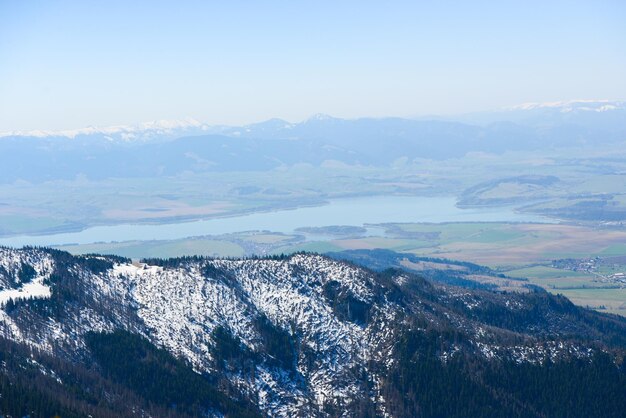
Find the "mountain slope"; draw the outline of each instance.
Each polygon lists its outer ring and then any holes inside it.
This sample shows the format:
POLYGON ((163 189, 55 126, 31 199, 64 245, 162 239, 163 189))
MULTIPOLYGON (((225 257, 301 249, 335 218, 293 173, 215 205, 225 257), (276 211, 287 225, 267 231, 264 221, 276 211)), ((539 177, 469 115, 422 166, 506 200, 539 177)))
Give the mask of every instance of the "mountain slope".
POLYGON ((10 183, 20 180, 37 183, 53 180, 72 180, 82 176, 94 181, 109 178, 165 177, 193 173, 267 170, 303 163, 317 166, 326 161, 339 161, 347 165, 388 166, 400 158, 411 160, 422 158, 440 160, 459 158, 472 152, 504 153, 508 151, 532 151, 561 148, 616 146, 624 140, 626 133, 626 110, 623 102, 573 102, 558 106, 538 106, 467 116, 465 122, 437 120, 420 120, 397 118, 363 118, 351 120, 320 116, 297 123, 290 123, 277 119, 239 127, 211 127, 194 122, 153 123, 141 128, 114 127, 101 130, 87 129, 55 134, 31 133, 0 134, 0 162, 4 169, 0 175, 0 183, 10 183), (132 135, 136 140, 122 139, 132 135))
MULTIPOLYGON (((273 416, 406 416, 472 415, 497 410, 512 416, 554 416, 569 410, 569 403, 582 399, 608 417, 626 405, 621 392, 626 381, 622 364, 626 341, 626 321, 574 307, 567 299, 542 292, 511 294, 436 285, 416 276, 393 270, 377 273, 351 264, 308 253, 276 258, 233 260, 194 258, 147 260, 139 265, 118 257, 89 256, 75 257, 61 251, 33 248, 0 250, 0 300, 5 300, 0 315, 0 330, 7 345, 13 347, 12 363, 1 373, 6 382, 20 379, 19 365, 33 361, 52 364, 38 368, 48 378, 68 369, 55 391, 60 401, 74 395, 77 411, 92 411, 97 417, 109 414, 160 416, 159 407, 176 416, 266 414, 273 416), (510 385, 516 379, 535 382, 535 387, 548 389, 555 379, 568 379, 572 376, 588 380, 595 390, 565 387, 559 392, 561 407, 542 398, 530 399, 524 389, 510 385), (67 382, 74 380, 90 388, 91 397, 69 391, 67 382), (37 295, 23 291, 30 282, 40 286, 37 295)), ((37 397, 52 389, 36 385, 30 389, 37 397)))

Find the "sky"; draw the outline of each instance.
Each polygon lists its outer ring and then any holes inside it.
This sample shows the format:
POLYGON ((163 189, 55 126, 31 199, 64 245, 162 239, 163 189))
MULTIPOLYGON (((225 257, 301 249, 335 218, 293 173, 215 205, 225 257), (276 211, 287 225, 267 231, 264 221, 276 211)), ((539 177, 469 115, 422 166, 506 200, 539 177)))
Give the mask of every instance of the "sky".
POLYGON ((343 118, 398 116, 448 115, 500 108, 524 103, 584 99, 626 99, 626 1, 532 1, 316 1, 42 1, 0 0, 0 131, 74 128, 138 123, 152 120, 192 118, 206 123, 239 125, 276 117, 295 122, 320 112, 343 118))

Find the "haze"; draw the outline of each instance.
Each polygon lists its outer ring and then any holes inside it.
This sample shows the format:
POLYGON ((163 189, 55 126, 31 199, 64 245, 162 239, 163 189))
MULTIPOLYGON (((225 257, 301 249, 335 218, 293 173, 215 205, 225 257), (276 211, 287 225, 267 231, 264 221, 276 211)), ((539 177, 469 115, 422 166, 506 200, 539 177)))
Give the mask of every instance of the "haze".
POLYGON ((212 124, 242 124, 277 117, 297 122, 319 112, 343 118, 453 114, 492 109, 524 103, 578 99, 618 99, 626 97, 626 5, 621 1, 489 2, 297 2, 139 2, 109 1, 104 3, 75 1, 41 2, 1 1, 0 6, 0 131, 73 128, 137 123, 152 120, 190 117, 212 124))

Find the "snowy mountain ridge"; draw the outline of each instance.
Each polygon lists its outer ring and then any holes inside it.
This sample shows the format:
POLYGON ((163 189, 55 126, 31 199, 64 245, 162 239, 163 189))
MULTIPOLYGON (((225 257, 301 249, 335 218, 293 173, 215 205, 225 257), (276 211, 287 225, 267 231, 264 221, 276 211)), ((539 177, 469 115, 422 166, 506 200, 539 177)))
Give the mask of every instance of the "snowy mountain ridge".
MULTIPOLYGON (((427 335, 435 330, 453 329, 460 336, 442 340, 438 357, 443 364, 467 354, 484 359, 532 364, 571 359, 588 359, 605 349, 600 343, 586 343, 575 336, 591 333, 601 342, 603 335, 582 321, 571 321, 580 309, 560 299, 545 295, 501 294, 438 286, 402 272, 375 273, 354 265, 311 254, 297 254, 287 257, 242 260, 191 258, 137 262, 115 257, 91 256, 74 257, 61 251, 29 248, 18 250, 4 248, 0 250, 0 334, 8 339, 74 362, 88 362, 92 355, 86 339, 89 333, 122 330, 142 337, 189 363, 197 373, 220 376, 264 413, 273 416, 334 416, 338 410, 341 416, 352 416, 357 404, 364 403, 379 416, 389 415, 384 391, 385 377, 398 361, 397 345, 405 332, 427 335), (33 300, 15 296, 15 289, 23 289, 24 270, 30 273, 30 281, 50 289, 47 293, 32 294, 33 300), (526 312, 536 312, 536 316, 513 326, 492 317, 492 311, 513 318, 526 312), (220 344, 231 344, 229 350, 220 350, 220 344)), ((626 331, 625 323, 614 325, 626 331)))
POLYGON ((137 140, 142 141, 164 137, 177 137, 192 132, 204 132, 217 127, 211 127, 192 118, 186 118, 178 120, 158 120, 146 122, 135 125, 117 125, 100 127, 94 126, 73 129, 51 130, 13 131, 0 132, 0 138, 5 137, 33 137, 37 138, 58 137, 73 139, 79 136, 100 136, 110 141, 120 140, 121 141, 130 141, 137 140))
MULTIPOLYGON (((81 128, 54 130, 8 131, 0 132, 0 138, 9 137, 25 137, 44 138, 53 137, 73 139, 77 137, 92 137, 103 138, 109 141, 138 142, 153 140, 165 140, 195 135, 218 134, 237 137, 244 135, 259 138, 279 136, 296 128, 306 129, 307 125, 312 125, 330 123, 344 123, 357 122, 361 120, 377 121, 393 120, 402 121, 402 118, 364 118, 346 119, 338 118, 319 112, 300 122, 290 122, 276 118, 254 123, 239 126, 217 125, 201 122, 193 118, 155 120, 131 125, 91 126, 81 128)), ((495 109, 491 111, 475 112, 469 114, 492 114, 493 121, 509 119, 507 113, 520 112, 534 115, 538 112, 583 113, 622 112, 626 110, 626 100, 588 99, 577 99, 551 102, 532 102, 495 109)), ((465 115, 443 117, 433 116, 432 120, 469 121, 465 115)), ((430 118, 420 117, 423 122, 430 118)))
POLYGON ((503 110, 523 110, 546 109, 557 109, 564 113, 570 112, 575 110, 582 111, 602 112, 621 109, 623 110, 626 106, 626 102, 617 100, 586 100, 581 99, 575 100, 549 102, 540 102, 526 103, 514 106, 504 108, 503 110))

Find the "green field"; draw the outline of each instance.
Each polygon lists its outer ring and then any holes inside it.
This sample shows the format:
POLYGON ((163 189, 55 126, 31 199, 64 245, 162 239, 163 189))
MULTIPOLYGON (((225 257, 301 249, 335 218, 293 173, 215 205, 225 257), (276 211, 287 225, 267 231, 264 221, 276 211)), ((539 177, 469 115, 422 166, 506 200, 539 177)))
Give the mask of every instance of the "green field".
POLYGON ((199 239, 192 239, 168 241, 130 241, 118 243, 109 243, 81 245, 72 245, 57 247, 75 254, 87 254, 91 253, 104 254, 114 254, 134 259, 149 258, 166 258, 193 255, 224 257, 242 257, 245 253, 243 248, 235 243, 223 240, 205 239, 199 239))
POLYGON ((587 306, 602 311, 626 316, 626 288, 619 289, 577 289, 563 290, 556 293, 561 293, 572 300, 576 304, 583 306, 587 306))
POLYGON ((581 273, 577 272, 554 268, 547 266, 534 266, 506 271, 507 275, 512 277, 525 278, 531 277, 537 279, 558 279, 576 277, 580 277, 581 273))

